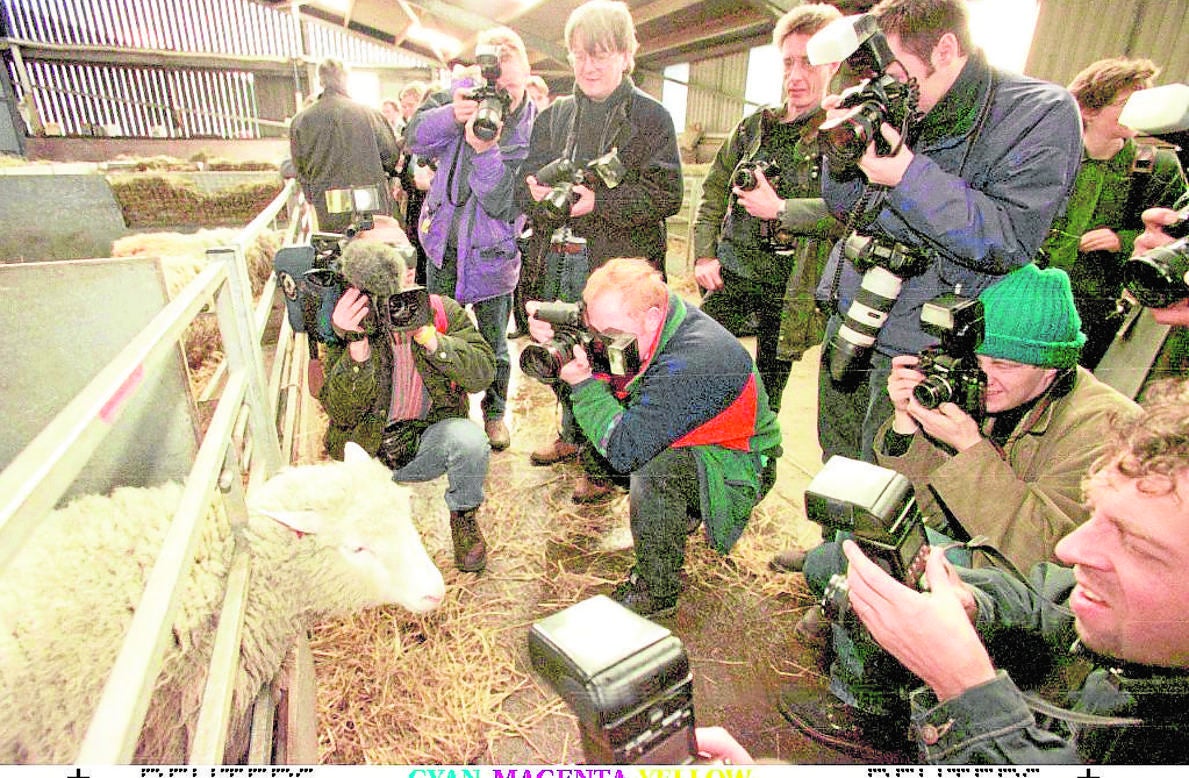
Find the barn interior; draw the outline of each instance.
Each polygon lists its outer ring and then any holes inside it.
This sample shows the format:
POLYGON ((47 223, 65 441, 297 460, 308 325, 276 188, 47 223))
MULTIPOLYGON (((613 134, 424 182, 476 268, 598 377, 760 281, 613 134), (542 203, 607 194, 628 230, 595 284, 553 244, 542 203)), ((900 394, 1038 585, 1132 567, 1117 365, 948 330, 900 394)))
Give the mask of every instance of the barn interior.
MULTIPOLYGON (((301 206, 277 170, 288 153, 285 125, 315 86, 317 55, 341 47, 376 97, 390 98, 409 79, 436 80, 472 49, 476 32, 499 23, 522 32, 533 67, 559 95, 573 87, 563 39, 564 21, 581 0, 227 0, 223 5, 198 4, 188 23, 223 29, 211 15, 226 11, 255 33, 207 49, 184 42, 185 26, 158 25, 162 7, 150 2, 113 2, 99 9, 113 23, 107 35, 84 35, 67 12, 18 0, 0 0, 0 153, 0 277, 24 298, 53 283, 78 290, 69 273, 97 273, 81 288, 117 289, 75 302, 92 308, 95 329, 122 311, 119 289, 150 288, 157 308, 169 303, 164 256, 205 258, 209 249, 238 244, 249 227, 263 373, 285 371, 291 427, 284 451, 292 463, 321 460, 326 419, 300 383, 302 370, 276 347, 285 337, 282 304, 267 281, 274 251, 290 238, 301 206), (134 256, 157 264, 146 275, 118 264, 109 272, 87 260, 134 256), (238 44, 280 37, 286 45, 249 52, 238 44), (137 236, 178 234, 179 246, 137 241, 137 236)), ((492 456, 487 502, 481 517, 489 546, 489 569, 479 576, 454 571, 441 482, 415 486, 416 523, 448 584, 447 601, 433 613, 415 616, 392 606, 315 624, 307 636, 317 728, 302 745, 274 751, 266 758, 334 764, 568 764, 584 762, 577 717, 531 667, 526 640, 532 622, 615 586, 632 564, 626 495, 598 506, 577 506, 569 499, 579 466, 532 467, 528 454, 557 430, 558 410, 550 389, 514 371, 509 401, 512 446, 492 456)), ((754 756, 796 764, 846 764, 860 759, 809 740, 783 720, 774 697, 788 683, 826 690, 819 652, 793 635, 800 614, 814 604, 800 575, 773 572, 767 562, 781 548, 814 545, 821 529, 804 517, 804 488, 822 463, 816 437, 817 348, 795 364, 779 418, 785 442, 776 489, 759 505, 739 546, 727 559, 711 551, 698 533, 690 537, 681 608, 662 624, 682 641, 691 661, 697 723, 726 725, 754 756)), ((756 105, 747 92, 751 51, 768 43, 773 21, 799 0, 630 0, 640 40, 635 80, 657 98, 676 85, 687 93, 680 133, 687 194, 680 213, 671 219, 667 272, 676 291, 696 303, 689 234, 706 164, 740 117, 756 105)), ((1042 0, 1020 70, 1062 84, 1086 63, 1109 55, 1151 56, 1163 65, 1160 84, 1189 80, 1189 0, 1110 0, 1088 7, 1077 0, 1042 0)), ((188 468, 226 382, 224 334, 210 312, 189 333, 191 352, 164 372, 184 433, 170 427, 169 458, 152 448, 134 453, 134 469, 160 457, 171 476, 188 468)), ((24 447, 102 370, 151 315, 151 311, 112 330, 92 360, 64 359, 53 379, 75 388, 23 418, 0 438, 0 471, 26 456, 24 447)), ((15 421, 43 374, 5 384, 4 405, 15 421)), ((12 354, 26 329, 19 309, 6 305, 0 342, 12 354)), ((112 488, 127 473, 118 467, 58 492, 69 495, 112 488)), ((138 433, 113 439, 94 461, 133 450, 138 433)), ((0 539, 25 515, 9 502, 0 514, 0 539)), ((53 350, 68 354, 72 329, 62 324, 53 350)), ((867 11, 868 0, 834 2, 846 14, 867 11)), ((524 340, 511 342, 514 365, 524 340)), ((897 763, 904 755, 888 752, 882 762, 897 763)))

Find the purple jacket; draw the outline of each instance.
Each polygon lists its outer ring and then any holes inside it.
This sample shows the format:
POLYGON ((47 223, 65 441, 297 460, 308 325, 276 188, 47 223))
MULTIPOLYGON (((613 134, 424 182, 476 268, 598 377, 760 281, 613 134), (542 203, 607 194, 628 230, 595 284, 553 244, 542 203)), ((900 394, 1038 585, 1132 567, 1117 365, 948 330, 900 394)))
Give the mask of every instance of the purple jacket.
POLYGON ((511 293, 519 280, 521 260, 516 240, 525 217, 515 204, 514 191, 521 181, 520 167, 526 157, 537 107, 526 97, 516 111, 507 117, 497 146, 479 155, 465 142, 464 127, 455 121, 449 92, 441 92, 428 97, 411 120, 405 134, 409 150, 420 156, 437 159, 437 170, 422 209, 418 229, 423 248, 434 265, 441 269, 448 245, 457 245, 458 269, 454 298, 464 305, 511 293))

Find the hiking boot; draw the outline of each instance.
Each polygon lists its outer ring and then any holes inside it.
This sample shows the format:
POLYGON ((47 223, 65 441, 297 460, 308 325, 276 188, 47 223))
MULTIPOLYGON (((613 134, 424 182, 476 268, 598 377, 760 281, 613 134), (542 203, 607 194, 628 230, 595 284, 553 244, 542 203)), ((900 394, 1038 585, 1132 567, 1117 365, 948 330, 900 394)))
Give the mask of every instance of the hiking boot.
POLYGON ((476 519, 478 507, 450 512, 450 521, 455 565, 461 572, 482 572, 486 567, 486 544, 476 519))
POLYGON ((771 558, 769 562, 769 568, 777 572, 802 572, 807 554, 806 550, 798 548, 790 548, 781 551, 771 558))
POLYGON ((549 465, 575 458, 580 450, 580 445, 567 442, 558 437, 549 444, 533 451, 530 456, 531 463, 535 465, 549 465))
POLYGON ((779 692, 777 707, 783 716, 809 738, 837 750, 859 758, 868 763, 900 762, 911 756, 912 744, 908 735, 908 721, 895 716, 870 714, 844 703, 829 692, 815 686, 802 684, 790 684, 779 692))
POLYGON ((616 494, 616 489, 613 483, 599 479, 583 474, 576 482, 572 497, 572 501, 579 504, 596 504, 612 500, 616 494))
POLYGON ((486 421, 485 426, 485 431, 489 439, 490 446, 493 451, 502 451, 508 448, 510 444, 510 436, 508 428, 502 419, 495 419, 486 421))
POLYGON ((650 618, 662 618, 674 614, 677 609, 677 595, 666 598, 653 598, 646 583, 633 571, 625 581, 619 584, 611 594, 611 598, 630 610, 642 616, 650 618))

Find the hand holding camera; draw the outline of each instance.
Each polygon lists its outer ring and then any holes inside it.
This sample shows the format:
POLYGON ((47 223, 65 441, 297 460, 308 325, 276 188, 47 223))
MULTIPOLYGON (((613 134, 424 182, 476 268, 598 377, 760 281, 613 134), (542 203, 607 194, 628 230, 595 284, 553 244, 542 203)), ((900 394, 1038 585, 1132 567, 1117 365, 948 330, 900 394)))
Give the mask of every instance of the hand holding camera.
POLYGON ((927 558, 923 585, 920 590, 904 585, 867 557, 854 541, 843 541, 843 551, 849 563, 847 575, 850 607, 876 641, 908 669, 932 688, 941 702, 956 697, 964 691, 995 678, 995 669, 972 623, 977 609, 973 596, 945 558, 943 548, 932 549, 927 558))
POLYGON ((739 206, 745 209, 749 215, 757 219, 772 220, 777 218, 784 201, 776 192, 771 180, 780 175, 780 170, 773 164, 761 161, 740 162, 732 178, 732 191, 739 206))
POLYGON ((344 291, 333 309, 332 322, 336 330, 343 334, 343 339, 349 341, 348 350, 355 362, 365 362, 370 355, 370 345, 366 337, 364 322, 370 312, 370 300, 368 296, 355 287, 348 286, 344 291))

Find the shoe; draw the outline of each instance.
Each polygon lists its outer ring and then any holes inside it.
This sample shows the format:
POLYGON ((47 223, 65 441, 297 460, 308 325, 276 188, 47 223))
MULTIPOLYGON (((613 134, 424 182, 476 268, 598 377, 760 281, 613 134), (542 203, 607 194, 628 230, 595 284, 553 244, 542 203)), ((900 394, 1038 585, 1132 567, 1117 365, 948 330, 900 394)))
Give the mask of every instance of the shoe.
POLYGON ((529 460, 535 465, 549 465, 575 458, 580 450, 580 445, 567 442, 558 437, 549 444, 532 452, 529 460))
POLYGON ((616 488, 612 483, 596 479, 584 474, 576 482, 572 497, 572 501, 579 504, 592 504, 605 502, 611 500, 616 494, 616 488))
POLYGON ((450 512, 450 521, 455 565, 461 572, 482 572, 486 565, 486 544, 476 519, 478 507, 450 512))
POLYGON ((868 763, 885 763, 901 761, 909 756, 914 743, 909 740, 907 720, 901 721, 898 717, 870 714, 844 703, 827 690, 806 684, 790 684, 779 692, 777 706, 783 717, 811 739, 837 750, 857 757, 868 763))
POLYGON ((802 572, 807 554, 806 550, 798 548, 790 548, 779 552, 769 560, 769 568, 777 572, 784 572, 788 573, 797 572, 802 572))
POLYGON ((702 523, 702 518, 700 513, 692 514, 687 517, 686 531, 688 536, 697 532, 702 523))
POLYGON ((647 586, 634 570, 625 581, 619 584, 611 594, 611 598, 625 607, 637 614, 649 618, 661 618, 669 616, 675 613, 677 609, 677 596, 655 600, 651 595, 647 586))
POLYGON ((508 428, 502 419, 495 419, 486 421, 485 426, 485 431, 489 439, 490 444, 492 451, 502 451, 508 448, 510 444, 510 436, 508 428))

